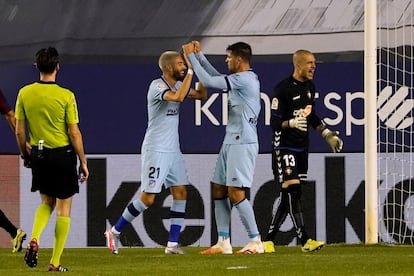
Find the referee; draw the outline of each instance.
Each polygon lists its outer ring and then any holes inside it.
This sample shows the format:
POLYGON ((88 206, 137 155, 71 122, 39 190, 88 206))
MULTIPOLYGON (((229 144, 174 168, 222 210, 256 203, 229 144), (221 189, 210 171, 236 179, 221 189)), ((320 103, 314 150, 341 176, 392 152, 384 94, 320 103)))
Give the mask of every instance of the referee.
POLYGON ((32 167, 32 192, 40 191, 41 203, 35 213, 31 239, 28 245, 24 259, 29 268, 37 266, 38 250, 40 243, 40 236, 48 222, 52 212, 56 207, 56 219, 53 251, 48 271, 68 272, 68 269, 61 266, 60 260, 70 228, 70 215, 73 195, 79 192, 79 183, 87 180, 89 173, 83 147, 82 135, 78 127, 79 120, 76 102, 73 92, 60 86, 55 82, 57 73, 59 69, 59 58, 58 51, 52 47, 40 49, 36 54, 36 66, 40 73, 40 80, 21 88, 17 97, 15 114, 16 118, 16 136, 21 155, 27 167, 32 167), (29 131, 29 141, 32 148, 29 154, 26 149, 26 127, 29 131), (77 171, 77 156, 80 162, 79 177, 77 171))

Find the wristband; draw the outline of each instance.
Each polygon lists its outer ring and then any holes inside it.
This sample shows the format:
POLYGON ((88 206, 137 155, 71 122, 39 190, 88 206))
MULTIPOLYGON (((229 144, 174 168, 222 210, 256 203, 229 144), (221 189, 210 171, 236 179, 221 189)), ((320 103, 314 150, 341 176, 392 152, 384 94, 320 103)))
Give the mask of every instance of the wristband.
POLYGON ((326 128, 322 130, 321 134, 324 139, 330 132, 331 131, 327 128, 326 128))
POLYGON ((187 71, 188 76, 189 75, 193 75, 193 71, 190 67, 187 71))

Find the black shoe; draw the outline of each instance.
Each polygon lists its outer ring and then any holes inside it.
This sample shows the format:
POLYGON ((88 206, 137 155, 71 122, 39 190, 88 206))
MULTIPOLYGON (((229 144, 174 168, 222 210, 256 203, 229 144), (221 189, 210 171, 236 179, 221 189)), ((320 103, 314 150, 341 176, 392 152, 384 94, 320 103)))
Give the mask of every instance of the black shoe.
POLYGON ((32 240, 31 240, 27 247, 24 259, 27 265, 32 268, 37 266, 38 254, 38 244, 36 240, 34 239, 32 240))
POLYGON ((49 264, 49 267, 48 272, 68 272, 69 270, 67 268, 63 267, 60 265, 57 267, 56 268, 53 264, 49 264))

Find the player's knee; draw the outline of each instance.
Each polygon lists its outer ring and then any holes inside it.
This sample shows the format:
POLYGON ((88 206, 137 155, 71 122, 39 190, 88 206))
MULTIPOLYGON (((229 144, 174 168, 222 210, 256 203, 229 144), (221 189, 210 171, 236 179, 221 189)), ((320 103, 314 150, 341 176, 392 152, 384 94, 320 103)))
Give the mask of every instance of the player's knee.
POLYGON ((217 184, 212 182, 211 181, 212 187, 212 195, 213 199, 217 199, 226 198, 228 195, 228 190, 226 186, 217 184))
POLYGON ((41 194, 41 199, 43 204, 49 205, 52 210, 55 209, 56 203, 56 198, 54 197, 48 196, 44 194, 41 194))
POLYGON ((231 187, 228 192, 228 196, 232 204, 237 204, 242 201, 246 198, 246 194, 245 189, 241 188, 231 187))
POLYGON ((155 194, 151 194, 143 192, 142 192, 140 197, 141 201, 145 206, 150 207, 154 202, 155 198, 155 194))
POLYGON ((171 188, 171 193, 173 197, 173 199, 178 200, 186 200, 187 198, 187 190, 185 186, 176 186, 171 188))

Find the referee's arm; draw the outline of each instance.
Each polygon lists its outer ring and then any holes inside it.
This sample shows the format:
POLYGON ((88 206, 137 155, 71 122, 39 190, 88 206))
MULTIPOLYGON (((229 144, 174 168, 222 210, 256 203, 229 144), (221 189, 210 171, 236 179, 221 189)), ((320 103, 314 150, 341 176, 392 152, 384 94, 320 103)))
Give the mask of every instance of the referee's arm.
POLYGON ((82 135, 79 128, 77 124, 68 124, 68 134, 71 141, 71 143, 79 159, 80 163, 80 167, 82 174, 80 180, 82 182, 88 179, 89 173, 87 166, 87 163, 84 151, 83 141, 82 139, 82 135))
POLYGON ((15 134, 17 142, 19 148, 20 154, 24 159, 28 158, 28 153, 26 149, 26 133, 25 120, 21 120, 17 119, 16 120, 15 134))

